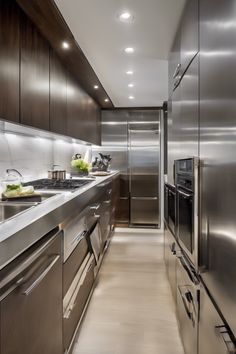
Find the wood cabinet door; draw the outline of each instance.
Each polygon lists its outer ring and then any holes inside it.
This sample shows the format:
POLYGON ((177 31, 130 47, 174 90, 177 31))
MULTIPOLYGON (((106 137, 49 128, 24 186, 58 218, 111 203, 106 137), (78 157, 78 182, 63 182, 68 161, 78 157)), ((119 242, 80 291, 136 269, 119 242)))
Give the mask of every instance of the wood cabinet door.
POLYGON ((19 122, 19 75, 20 53, 20 11, 14 0, 2 0, 0 3, 0 21, 1 25, 0 38, 0 115, 1 119, 9 120, 15 122, 19 122))
POLYGON ((87 117, 87 121, 86 130, 87 128, 86 137, 87 141, 94 144, 99 145, 101 144, 101 110, 97 103, 92 99, 88 96, 87 99, 87 111, 86 113, 87 117))
POLYGON ((84 122, 86 117, 81 116, 80 111, 80 107, 82 104, 83 97, 82 92, 79 88, 77 82, 75 81, 70 73, 68 73, 67 80, 67 130, 66 128, 67 135, 71 136, 78 139, 82 139, 83 134, 83 128, 84 124, 83 121, 84 119, 84 122))
POLYGON ((20 70, 21 74, 20 86, 21 108, 21 123, 38 128, 46 130, 49 130, 49 45, 29 19, 26 16, 22 15, 21 28, 21 66, 20 70))
POLYGON ((68 73, 67 82, 67 135, 71 136, 75 138, 99 145, 100 145, 101 141, 101 110, 98 104, 85 92, 81 88, 75 79, 68 73))
POLYGON ((66 134, 67 122, 66 124, 67 114, 67 91, 66 93, 67 85, 67 76, 65 67, 62 64, 55 52, 51 48, 50 53, 50 131, 61 134, 66 134))

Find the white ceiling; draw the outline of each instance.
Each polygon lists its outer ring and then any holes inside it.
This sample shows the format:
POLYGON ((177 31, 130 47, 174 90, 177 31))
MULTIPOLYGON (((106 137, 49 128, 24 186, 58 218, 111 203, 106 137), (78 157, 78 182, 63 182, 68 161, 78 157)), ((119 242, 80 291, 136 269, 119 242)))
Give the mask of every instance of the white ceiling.
POLYGON ((185 0, 55 0, 57 5, 75 38, 86 56, 108 94, 116 107, 160 106, 167 99, 168 85, 168 71, 167 58, 183 8, 185 0), (123 23, 118 20, 118 15, 125 10, 131 12, 134 17, 133 23, 123 23), (135 51, 133 54, 126 54, 123 49, 127 47, 134 47, 135 51), (130 76, 126 75, 126 70, 134 70, 134 75, 130 76), (128 83, 134 83, 134 88, 128 88, 128 83), (128 100, 130 95, 134 96, 135 100, 128 100))

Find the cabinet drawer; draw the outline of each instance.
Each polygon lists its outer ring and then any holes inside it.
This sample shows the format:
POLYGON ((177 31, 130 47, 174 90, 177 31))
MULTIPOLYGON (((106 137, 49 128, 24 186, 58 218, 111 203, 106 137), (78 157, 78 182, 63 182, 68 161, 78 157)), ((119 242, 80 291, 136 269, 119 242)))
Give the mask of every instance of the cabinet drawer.
POLYGON ((200 302, 200 309, 199 332, 199 354, 222 354, 233 353, 235 352, 235 348, 226 327, 219 314, 207 293, 203 285, 201 285, 200 302))
POLYGON ((64 350, 68 349, 75 333, 78 324, 80 320, 88 298, 94 282, 94 276, 95 260, 92 254, 88 259, 86 258, 78 272, 73 283, 67 293, 63 301, 63 305, 64 311, 63 320, 64 350))
POLYGON ((66 261, 63 266, 63 295, 65 295, 70 286, 84 259, 88 252, 88 245, 86 240, 83 236, 76 247, 70 256, 66 261))
POLYGON ((54 235, 51 233, 47 237, 40 241, 23 255, 14 261, 13 265, 8 265, 4 279, 1 272, 1 285, 3 285, 1 296, 0 308, 1 316, 0 334, 1 340, 1 354, 11 354, 15 353, 34 354, 50 353, 51 354, 62 354, 62 282, 61 237, 60 233, 54 235))
POLYGON ((64 231, 64 262, 66 261, 82 238, 86 235, 87 230, 86 215, 86 211, 78 215, 76 211, 76 213, 64 221, 61 225, 61 227, 64 231))

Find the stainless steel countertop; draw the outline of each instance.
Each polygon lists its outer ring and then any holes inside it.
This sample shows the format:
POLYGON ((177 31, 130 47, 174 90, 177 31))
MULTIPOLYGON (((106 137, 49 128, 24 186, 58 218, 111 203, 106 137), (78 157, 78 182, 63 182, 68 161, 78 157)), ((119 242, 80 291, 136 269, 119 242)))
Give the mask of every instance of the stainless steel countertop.
POLYGON ((6 221, 0 225, 0 269, 1 269, 54 228, 58 226, 61 222, 78 208, 78 213, 81 212, 86 204, 93 200, 100 187, 105 186, 106 182, 118 175, 119 171, 113 171, 110 175, 102 177, 96 177, 95 180, 73 192, 61 192, 57 195, 18 215, 13 218, 6 221))

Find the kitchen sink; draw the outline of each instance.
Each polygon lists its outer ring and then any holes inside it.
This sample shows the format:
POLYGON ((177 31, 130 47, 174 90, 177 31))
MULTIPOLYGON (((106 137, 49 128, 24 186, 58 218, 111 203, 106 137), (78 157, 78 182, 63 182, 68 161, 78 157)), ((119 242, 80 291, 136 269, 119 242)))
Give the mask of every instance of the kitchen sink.
POLYGON ((28 203, 30 202, 25 203, 17 202, 18 203, 8 202, 0 202, 0 223, 1 223, 20 214, 21 213, 37 205, 37 203, 28 203))
POLYGON ((52 197, 58 196, 58 195, 62 193, 56 193, 50 192, 44 191, 46 192, 42 191, 36 191, 37 194, 37 192, 39 193, 41 197, 41 201, 39 202, 43 202, 52 197))

